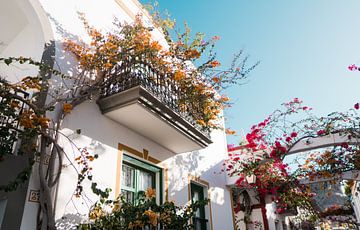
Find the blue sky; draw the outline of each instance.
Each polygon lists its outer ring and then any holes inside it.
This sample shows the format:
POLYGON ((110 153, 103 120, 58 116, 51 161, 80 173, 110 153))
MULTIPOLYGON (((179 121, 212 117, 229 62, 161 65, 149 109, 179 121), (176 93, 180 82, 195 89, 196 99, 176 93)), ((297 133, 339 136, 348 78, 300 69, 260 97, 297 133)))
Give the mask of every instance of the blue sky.
MULTIPOLYGON (((161 9, 167 9, 180 26, 186 20, 194 32, 202 32, 210 37, 217 35, 221 37, 217 47, 218 58, 223 65, 230 64, 232 57, 239 49, 244 49, 251 57, 249 62, 261 61, 260 65, 252 72, 247 84, 231 88, 227 92, 234 104, 232 108, 226 112, 227 126, 238 131, 248 132, 252 125, 262 120, 283 102, 288 101, 295 97, 299 97, 319 115, 323 115, 336 110, 345 110, 353 106, 355 102, 360 101, 360 72, 349 72, 346 67, 351 63, 360 64, 360 1, 352 0, 343 1, 327 0, 261 0, 158 0, 161 9)), ((229 136, 228 142, 236 144, 240 140, 240 136, 229 136)))

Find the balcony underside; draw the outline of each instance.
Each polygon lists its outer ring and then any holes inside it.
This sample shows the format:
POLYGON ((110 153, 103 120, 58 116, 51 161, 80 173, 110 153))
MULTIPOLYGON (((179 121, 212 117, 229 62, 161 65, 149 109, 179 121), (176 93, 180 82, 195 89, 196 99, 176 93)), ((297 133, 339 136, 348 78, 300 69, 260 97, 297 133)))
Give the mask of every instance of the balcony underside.
POLYGON ((143 136, 161 145, 175 153, 187 152, 197 150, 208 146, 211 142, 210 138, 205 135, 188 122, 141 86, 137 86, 116 94, 100 99, 98 103, 103 114, 115 121, 133 130, 143 136))

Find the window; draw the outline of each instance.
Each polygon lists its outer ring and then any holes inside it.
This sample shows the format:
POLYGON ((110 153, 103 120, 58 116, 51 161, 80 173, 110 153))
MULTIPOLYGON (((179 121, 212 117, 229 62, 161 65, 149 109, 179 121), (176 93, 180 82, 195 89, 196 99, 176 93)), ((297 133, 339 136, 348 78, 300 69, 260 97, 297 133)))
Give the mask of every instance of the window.
MULTIPOLYGON (((206 211, 205 207, 200 207, 202 208, 198 209, 193 220, 195 230, 206 230, 207 228, 208 223, 208 219, 206 219, 206 211)), ((191 183, 191 201, 194 202, 205 199, 206 198, 204 194, 204 187, 199 185, 192 182, 191 183)))
POLYGON ((143 196, 147 188, 151 187, 156 190, 157 194, 157 201, 160 202, 162 201, 162 194, 161 190, 162 186, 162 173, 161 169, 157 167, 131 157, 124 155, 123 160, 122 168, 121 187, 121 193, 125 198, 127 202, 136 203, 139 197, 143 196))

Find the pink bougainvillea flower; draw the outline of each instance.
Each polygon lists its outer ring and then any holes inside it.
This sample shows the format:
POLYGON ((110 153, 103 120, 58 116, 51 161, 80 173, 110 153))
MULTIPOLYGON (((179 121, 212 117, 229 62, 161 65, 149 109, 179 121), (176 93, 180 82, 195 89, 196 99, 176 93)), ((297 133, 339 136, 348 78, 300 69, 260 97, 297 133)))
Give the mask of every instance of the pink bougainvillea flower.
POLYGON ((278 148, 282 147, 281 143, 279 141, 275 141, 275 147, 278 148))
POLYGON ((301 103, 300 99, 298 98, 294 98, 293 102, 296 103, 301 103))
POLYGON ((345 142, 341 144, 342 149, 343 148, 347 148, 346 149, 349 147, 348 143, 345 142))
POLYGON ((273 149, 270 154, 269 156, 272 158, 273 158, 277 156, 277 152, 276 149, 273 149))
POLYGON ((297 133, 296 132, 292 132, 290 136, 293 138, 297 137, 297 133))
POLYGON ((260 122, 258 125, 258 127, 265 127, 266 123, 264 122, 260 122))
POLYGON ((241 186, 245 179, 245 177, 241 176, 239 178, 235 183, 238 187, 242 187, 241 186))
POLYGON ((360 72, 360 67, 359 67, 354 64, 350 65, 349 64, 348 68, 350 71, 354 71, 359 70, 360 72))
POLYGON ((358 110, 359 110, 360 106, 359 103, 356 103, 354 106, 355 109, 358 110))
POLYGON ((240 205, 236 205, 235 209, 234 207, 234 212, 237 213, 241 211, 241 209, 240 205))
POLYGON ((228 144, 227 147, 229 149, 234 148, 236 146, 233 144, 228 144))
POLYGON ((290 137, 288 137, 284 140, 286 140, 286 142, 291 142, 292 138, 290 137))
POLYGON ((276 195, 277 190, 278 189, 274 187, 270 189, 270 193, 274 195, 275 193, 276 195))
POLYGON ((276 211, 276 213, 280 214, 284 212, 286 210, 282 208, 277 208, 276 211))
POLYGON ((326 133, 325 130, 319 130, 317 133, 317 135, 322 135, 326 133))

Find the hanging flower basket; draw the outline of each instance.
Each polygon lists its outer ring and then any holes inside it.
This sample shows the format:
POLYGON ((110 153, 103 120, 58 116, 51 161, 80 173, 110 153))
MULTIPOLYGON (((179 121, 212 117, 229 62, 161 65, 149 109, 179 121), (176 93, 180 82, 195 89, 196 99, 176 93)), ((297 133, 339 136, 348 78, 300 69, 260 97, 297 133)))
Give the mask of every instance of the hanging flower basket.
POLYGON ((256 176, 254 175, 249 175, 251 176, 246 176, 246 179, 249 184, 255 184, 256 180, 256 176))

